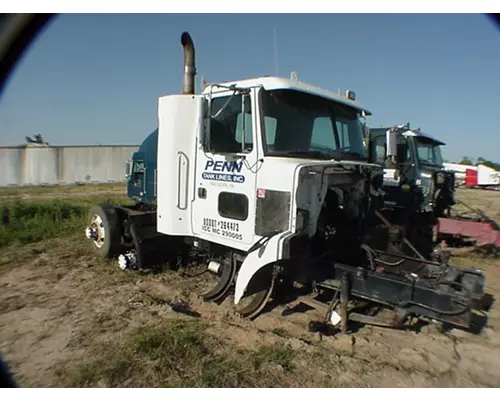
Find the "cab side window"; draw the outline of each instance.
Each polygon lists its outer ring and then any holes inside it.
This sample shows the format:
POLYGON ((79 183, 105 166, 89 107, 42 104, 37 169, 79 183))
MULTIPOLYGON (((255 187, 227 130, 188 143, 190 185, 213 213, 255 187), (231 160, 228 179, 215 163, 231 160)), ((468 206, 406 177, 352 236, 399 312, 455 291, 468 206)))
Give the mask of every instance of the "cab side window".
POLYGON ((144 173, 145 168, 145 164, 144 161, 140 160, 135 160, 133 163, 132 174, 139 174, 144 173))
POLYGON ((225 218, 238 220, 240 221, 244 221, 248 218, 249 210, 249 202, 248 198, 245 194, 228 192, 221 192, 218 197, 218 209, 219 215, 225 218))
POLYGON ((371 154, 372 152, 371 157, 372 162, 382 165, 384 165, 386 156, 385 136, 382 136, 377 138, 372 142, 371 154))
POLYGON ((212 99, 211 108, 212 117, 210 123, 210 151, 214 153, 247 153, 252 151, 253 147, 253 131, 251 103, 249 95, 237 94, 220 97, 216 97, 212 99), (244 100, 244 104, 245 114, 242 113, 242 106, 244 100))

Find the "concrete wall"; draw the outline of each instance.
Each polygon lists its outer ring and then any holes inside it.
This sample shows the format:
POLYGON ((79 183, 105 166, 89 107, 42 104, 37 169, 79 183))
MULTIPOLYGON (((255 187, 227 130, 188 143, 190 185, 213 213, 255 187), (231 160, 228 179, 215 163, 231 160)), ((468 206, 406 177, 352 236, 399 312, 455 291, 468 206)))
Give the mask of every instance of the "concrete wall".
POLYGON ((6 186, 12 184, 19 184, 21 181, 21 170, 23 149, 19 148, 0 148, 0 186, 6 186))
POLYGON ((81 183, 102 183, 123 182, 125 178, 125 163, 138 148, 138 146, 70 146, 66 147, 60 146, 30 146, 28 147, 0 147, 0 187, 30 185, 47 185, 81 183))

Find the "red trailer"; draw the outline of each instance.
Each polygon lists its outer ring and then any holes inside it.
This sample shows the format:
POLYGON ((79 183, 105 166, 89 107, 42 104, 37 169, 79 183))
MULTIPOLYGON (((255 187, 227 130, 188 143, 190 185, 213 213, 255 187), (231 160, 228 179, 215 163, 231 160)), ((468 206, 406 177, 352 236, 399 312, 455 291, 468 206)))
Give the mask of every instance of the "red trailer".
POLYGON ((468 186, 477 186, 478 184, 478 173, 477 169, 472 169, 468 168, 467 170, 466 168, 465 185, 468 186))
POLYGON ((471 245, 475 248, 479 248, 491 250, 494 254, 500 254, 500 227, 498 223, 487 216, 483 211, 473 208, 462 202, 457 200, 457 203, 463 205, 469 211, 460 213, 452 209, 448 216, 439 218, 437 227, 439 238, 453 247, 456 245, 459 247, 471 245))

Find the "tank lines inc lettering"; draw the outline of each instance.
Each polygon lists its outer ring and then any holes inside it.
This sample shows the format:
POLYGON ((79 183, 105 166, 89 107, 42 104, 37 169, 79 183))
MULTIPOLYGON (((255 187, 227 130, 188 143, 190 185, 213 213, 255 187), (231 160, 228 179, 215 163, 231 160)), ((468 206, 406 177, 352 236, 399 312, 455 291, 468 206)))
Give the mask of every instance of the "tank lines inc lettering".
POLYGON ((240 232, 240 228, 239 223, 224 221, 208 218, 203 218, 202 230, 205 232, 214 234, 220 236, 235 240, 242 240, 243 238, 240 232))
POLYGON ((235 184, 231 182, 230 182, 211 181, 208 184, 214 187, 221 188, 234 188, 235 186, 235 184))
POLYGON ((220 160, 216 161, 212 160, 208 160, 205 166, 205 170, 202 174, 202 178, 207 180, 228 182, 237 183, 243 183, 245 179, 244 175, 241 175, 241 171, 243 166, 243 161, 224 161, 220 160))

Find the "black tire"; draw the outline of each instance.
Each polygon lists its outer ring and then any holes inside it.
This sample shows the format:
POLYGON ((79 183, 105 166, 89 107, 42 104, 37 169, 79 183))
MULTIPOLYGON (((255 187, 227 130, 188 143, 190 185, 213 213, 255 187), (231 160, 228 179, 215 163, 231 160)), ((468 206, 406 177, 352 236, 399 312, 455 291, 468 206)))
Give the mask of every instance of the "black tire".
POLYGON ((225 297, 233 283, 236 270, 235 264, 231 261, 229 261, 222 265, 222 273, 219 277, 217 284, 208 291, 200 295, 204 301, 211 301, 216 302, 220 300, 225 297))
POLYGON ((108 204, 98 204, 91 208, 88 215, 88 224, 89 226, 96 215, 100 217, 105 232, 104 239, 100 247, 97 246, 96 241, 91 240, 91 245, 95 253, 96 253, 102 258, 113 258, 119 254, 122 246, 122 235, 121 222, 114 207, 108 204))
POLYGON ((240 317, 252 320, 259 315, 266 305, 273 292, 275 286, 274 265, 267 265, 267 266, 258 271, 256 275, 252 278, 247 287, 246 291, 247 293, 242 299, 247 298, 252 299, 248 305, 241 305, 233 306, 235 311, 240 317))
POLYGON ((6 362, 3 358, 1 352, 0 354, 0 388, 17 388, 19 387, 15 378, 12 373, 12 372, 6 362))

